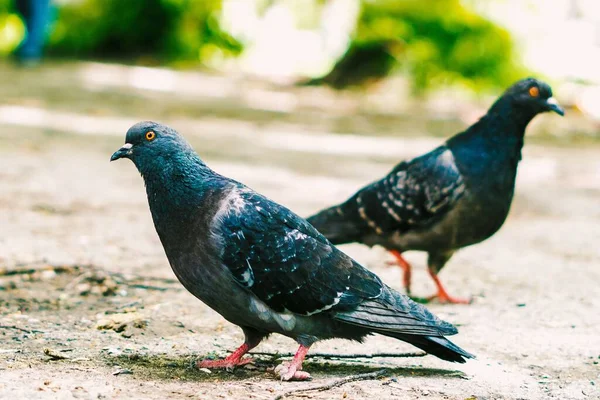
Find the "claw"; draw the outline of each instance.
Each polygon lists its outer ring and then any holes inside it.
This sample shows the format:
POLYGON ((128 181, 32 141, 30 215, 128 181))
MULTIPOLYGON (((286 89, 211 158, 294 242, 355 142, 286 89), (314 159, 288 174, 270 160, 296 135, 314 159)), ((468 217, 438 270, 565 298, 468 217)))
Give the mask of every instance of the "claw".
POLYGON ((451 296, 446 293, 438 293, 427 298, 425 302, 431 302, 437 299, 438 302, 442 304, 472 304, 473 300, 472 298, 460 298, 451 296))
POLYGON ((436 273, 430 269, 429 272, 437 288, 438 292, 434 295, 426 298, 426 302, 430 302, 436 298, 440 304, 471 304, 474 299, 466 299, 454 297, 450 296, 443 286, 436 273))
POLYGON ((276 367, 273 372, 283 381, 304 381, 312 379, 311 375, 309 373, 302 371, 302 364, 307 353, 310 348, 305 346, 301 345, 300 346, 294 357, 292 361, 288 362, 284 362, 276 367))
POLYGON ((293 362, 284 362, 276 367, 274 370, 274 373, 279 376, 282 381, 304 381, 312 379, 311 375, 307 372, 301 371, 301 366, 297 367, 293 362))
POLYGON ((197 361, 196 364, 197 368, 204 368, 215 369, 220 368, 228 370, 231 370, 238 366, 254 362, 252 358, 243 358, 241 357, 250 350, 250 346, 248 344, 244 343, 236 350, 231 354, 224 359, 219 360, 215 360, 207 359, 197 361))

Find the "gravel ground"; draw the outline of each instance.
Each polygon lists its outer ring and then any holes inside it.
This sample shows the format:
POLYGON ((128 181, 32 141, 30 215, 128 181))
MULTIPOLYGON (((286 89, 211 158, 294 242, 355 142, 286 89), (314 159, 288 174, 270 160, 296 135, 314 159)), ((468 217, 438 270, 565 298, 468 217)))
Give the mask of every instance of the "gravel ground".
MULTIPOLYGON (((429 357, 395 357, 311 358, 304 366, 315 377, 311 383, 285 383, 275 380, 268 370, 297 347, 291 340, 274 335, 256 350, 279 355, 258 355, 256 365, 231 372, 204 372, 189 368, 191 361, 205 355, 222 356, 241 342, 241 331, 188 294, 174 279, 151 221, 141 179, 130 162, 108 163, 109 155, 123 143, 123 135, 131 121, 103 103, 99 113, 80 105, 95 99, 113 96, 118 105, 125 95, 80 88, 81 103, 71 99, 73 110, 64 108, 34 118, 25 112, 20 119, 0 111, 0 398, 151 398, 245 398, 272 399, 287 391, 330 383, 348 376, 388 370, 384 377, 352 382, 326 390, 291 394, 316 399, 416 398, 447 399, 600 399, 600 297, 598 293, 600 254, 596 243, 600 233, 600 147, 527 145, 520 170, 516 199, 507 223, 493 239, 459 252, 440 275, 453 295, 474 295, 474 305, 430 305, 436 314, 460 327, 455 342, 479 358, 461 366, 429 357)), ((185 133, 199 153, 216 171, 236 178, 304 216, 346 197, 363 184, 380 176, 401 159, 422 153, 440 141, 435 138, 366 137, 309 131, 236 121, 217 123, 209 116, 186 120, 167 111, 159 116, 185 133)), ((315 344, 314 353, 356 354, 405 353, 415 349, 389 338, 371 337, 364 345, 336 340, 315 344)), ((384 266, 389 257, 382 249, 349 244, 341 249, 378 274, 390 285, 401 290, 401 270, 384 266)), ((50 108, 54 93, 19 95, 13 86, 19 84, 9 80, 1 84, 10 95, 8 106, 33 107, 50 108)), ((434 291, 425 271, 425 256, 420 253, 406 253, 415 266, 414 293, 425 295, 434 291)), ((151 111, 160 100, 146 96, 151 111)), ((135 117, 152 118, 140 108, 135 117)))

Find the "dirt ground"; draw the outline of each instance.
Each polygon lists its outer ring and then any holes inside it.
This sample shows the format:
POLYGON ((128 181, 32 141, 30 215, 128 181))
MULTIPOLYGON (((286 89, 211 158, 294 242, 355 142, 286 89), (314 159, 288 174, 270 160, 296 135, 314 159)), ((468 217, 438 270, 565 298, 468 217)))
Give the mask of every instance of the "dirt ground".
MULTIPOLYGON (((0 398, 20 399, 121 398, 273 399, 287 391, 330 383, 348 376, 387 370, 380 378, 351 382, 328 390, 297 393, 285 398, 344 399, 392 398, 407 399, 600 399, 600 253, 597 242, 600 237, 600 144, 564 146, 527 143, 520 169, 516 198, 508 222, 494 238, 458 253, 440 275, 453 295, 475 296, 472 306, 431 304, 433 312, 460 327, 453 340, 478 358, 463 365, 450 364, 432 357, 368 357, 373 354, 414 352, 414 348, 392 339, 372 336, 365 344, 334 340, 315 344, 313 353, 364 354, 353 358, 311 357, 304 366, 315 378, 310 383, 278 382, 268 370, 297 349, 293 341, 275 335, 259 346, 256 365, 231 372, 202 372, 190 367, 192 361, 205 355, 222 356, 242 342, 241 331, 191 296, 175 281, 151 221, 142 181, 131 162, 108 163, 109 156, 122 144, 127 126, 139 119, 159 119, 182 130, 208 164, 221 173, 236 178, 304 216, 346 197, 360 186, 382 175, 401 159, 425 152, 441 140, 426 136, 428 130, 418 130, 408 137, 386 135, 364 136, 333 133, 329 126, 319 130, 293 112, 262 112, 238 105, 240 118, 231 110, 210 110, 210 99, 182 98, 150 88, 129 89, 104 82, 101 88, 66 68, 22 73, 0 64, 2 74, 0 114, 0 398)), ((348 245, 341 248, 401 291, 401 270, 384 266, 389 257, 381 248, 348 245)), ((406 254, 416 268, 414 293, 425 295, 433 291, 422 253, 406 254)), ((444 125, 452 132, 459 122, 444 125)), ((557 116, 541 116, 559 124, 557 116)))

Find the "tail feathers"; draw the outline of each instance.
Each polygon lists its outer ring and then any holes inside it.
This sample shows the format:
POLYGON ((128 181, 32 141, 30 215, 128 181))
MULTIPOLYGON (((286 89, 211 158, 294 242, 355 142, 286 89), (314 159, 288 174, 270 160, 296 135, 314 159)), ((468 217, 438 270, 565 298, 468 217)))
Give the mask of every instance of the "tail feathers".
POLYGON ((384 285, 381 294, 377 298, 363 301, 351 310, 337 313, 335 319, 353 325, 362 327, 367 330, 407 342, 429 353, 447 361, 464 363, 466 358, 474 358, 472 355, 454 344, 444 337, 458 333, 457 329, 451 324, 436 317, 424 306, 413 301, 407 297, 384 285))
POLYGON ((341 206, 335 206, 324 210, 308 218, 307 221, 311 224, 332 243, 336 245, 359 241, 363 233, 362 229, 355 219, 345 213, 341 206))
POLYGON ((475 356, 462 349, 444 337, 440 336, 425 336, 405 334, 397 334, 387 331, 382 331, 381 334, 401 340, 411 344, 439 358, 450 362, 465 363, 467 359, 475 358, 475 356))

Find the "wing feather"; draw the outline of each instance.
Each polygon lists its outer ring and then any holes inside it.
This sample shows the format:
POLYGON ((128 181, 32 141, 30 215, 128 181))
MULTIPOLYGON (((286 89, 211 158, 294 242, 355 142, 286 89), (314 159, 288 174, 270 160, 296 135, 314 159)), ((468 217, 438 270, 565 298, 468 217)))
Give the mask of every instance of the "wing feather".
POLYGON ((244 187, 236 186, 223 201, 229 202, 215 221, 219 226, 217 231, 222 232, 223 262, 238 283, 249 290, 276 311, 287 311, 307 315, 328 310, 352 307, 365 299, 377 297, 381 293, 382 284, 378 277, 365 269, 337 249, 307 222, 287 209, 244 187))
POLYGON ((367 186, 359 191, 342 206, 341 210, 357 209, 359 217, 363 219, 367 226, 379 234, 391 233, 397 231, 403 232, 418 227, 422 227, 440 219, 450 210, 463 195, 465 190, 465 183, 454 161, 452 153, 446 146, 442 146, 425 155, 399 164, 386 177, 367 186))
POLYGON ((380 332, 402 333, 412 335, 432 335, 451 334, 457 332, 453 326, 436 318, 427 309, 383 284, 379 278, 333 246, 329 241, 307 222, 287 209, 240 185, 233 187, 224 201, 230 202, 220 208, 224 213, 215 217, 216 232, 222 232, 222 261, 239 284, 251 292, 275 311, 309 315, 327 312, 336 320, 380 332))

